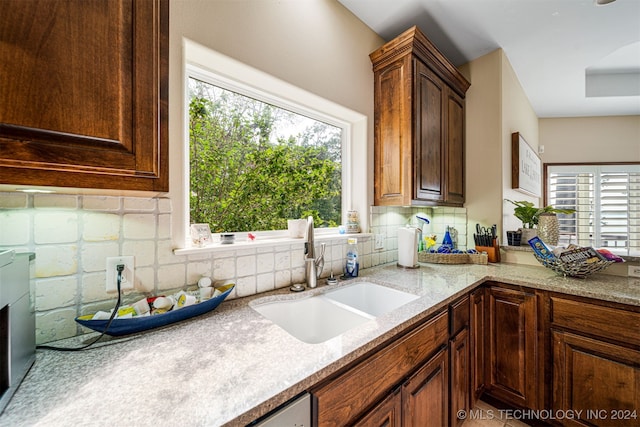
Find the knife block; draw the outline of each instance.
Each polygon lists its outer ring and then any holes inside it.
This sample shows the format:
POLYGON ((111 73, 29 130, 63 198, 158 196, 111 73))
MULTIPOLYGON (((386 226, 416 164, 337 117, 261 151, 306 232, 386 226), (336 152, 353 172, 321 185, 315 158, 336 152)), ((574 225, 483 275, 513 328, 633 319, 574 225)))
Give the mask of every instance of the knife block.
POLYGON ((479 253, 486 252, 488 256, 488 262, 493 263, 500 263, 500 248, 498 243, 498 239, 496 238, 493 246, 476 246, 475 248, 479 253))

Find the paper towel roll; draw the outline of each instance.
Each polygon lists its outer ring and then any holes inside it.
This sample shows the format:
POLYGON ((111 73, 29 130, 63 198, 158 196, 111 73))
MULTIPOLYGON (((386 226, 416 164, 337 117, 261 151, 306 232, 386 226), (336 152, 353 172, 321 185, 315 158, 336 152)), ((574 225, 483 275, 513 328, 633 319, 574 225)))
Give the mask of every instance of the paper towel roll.
POLYGON ((418 229, 411 227, 398 228, 398 266, 413 268, 417 266, 418 229))

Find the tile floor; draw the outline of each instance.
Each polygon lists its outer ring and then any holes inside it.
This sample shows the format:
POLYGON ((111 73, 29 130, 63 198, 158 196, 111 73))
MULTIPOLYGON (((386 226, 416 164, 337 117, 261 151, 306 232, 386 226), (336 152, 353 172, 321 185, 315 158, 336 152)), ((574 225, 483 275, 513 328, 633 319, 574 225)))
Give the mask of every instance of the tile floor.
POLYGON ((465 414, 467 418, 462 427, 529 427, 529 424, 519 420, 516 412, 507 410, 500 410, 483 401, 478 401, 475 408, 474 408, 467 414, 465 414))

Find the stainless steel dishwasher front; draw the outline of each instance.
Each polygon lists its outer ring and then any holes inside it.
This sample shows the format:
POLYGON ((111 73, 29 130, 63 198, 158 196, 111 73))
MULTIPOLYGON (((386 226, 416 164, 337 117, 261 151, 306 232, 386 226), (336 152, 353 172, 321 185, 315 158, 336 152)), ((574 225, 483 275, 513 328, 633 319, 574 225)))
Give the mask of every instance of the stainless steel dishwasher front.
POLYGON ((309 393, 305 393, 293 401, 287 404, 262 420, 250 426, 254 427, 311 427, 311 401, 309 393))

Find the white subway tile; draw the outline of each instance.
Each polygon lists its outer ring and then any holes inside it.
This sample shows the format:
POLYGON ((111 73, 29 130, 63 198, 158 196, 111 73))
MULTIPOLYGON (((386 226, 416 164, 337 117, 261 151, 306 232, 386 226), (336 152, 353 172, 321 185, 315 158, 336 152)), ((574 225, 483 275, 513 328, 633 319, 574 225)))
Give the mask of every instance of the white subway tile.
POLYGON ((255 275, 256 271, 256 258, 255 254, 250 256, 241 256, 236 259, 236 275, 239 277, 244 277, 252 275, 255 275))
POLYGON ((77 278, 75 275, 46 279, 36 280, 35 285, 35 303, 39 311, 43 311, 48 310, 75 305, 77 293, 77 278))
POLYGON ((141 198, 125 197, 123 201, 124 209, 128 211, 155 211, 156 207, 156 198, 141 198))
POLYGON ((118 240, 120 237, 120 226, 122 217, 116 214, 106 213, 87 213, 82 216, 83 228, 82 235, 84 240, 89 242, 108 241, 118 240))
POLYGON ((236 292, 238 297, 242 297, 256 294, 256 276, 247 276, 245 277, 241 277, 237 279, 236 286, 236 292))
POLYGON ((125 241, 122 246, 122 256, 134 256, 134 264, 135 268, 154 265, 156 256, 155 252, 156 248, 156 243, 152 240, 133 240, 129 241, 125 241))
POLYGON ((125 214, 123 223, 124 237, 127 239, 152 239, 156 237, 156 216, 153 214, 125 214))
POLYGON ((275 266, 275 257, 273 253, 265 253, 257 256, 257 260, 256 273, 264 273, 273 271, 275 266))
POLYGON ((100 272, 98 273, 91 273, 83 274, 82 279, 81 302, 84 304, 103 300, 111 298, 117 294, 107 294, 106 289, 106 272, 100 272))
POLYGON ((112 257, 119 256, 119 245, 115 242, 108 242, 104 243, 88 243, 83 245, 81 250, 82 266, 84 272, 91 272, 106 271, 106 257, 112 257))
POLYGON ((41 313, 36 313, 36 344, 44 343, 71 337, 76 335, 78 327, 75 321, 76 311, 76 307, 70 307, 41 313))
POLYGON ((68 209, 76 209, 78 206, 78 196, 72 195, 41 194, 34 194, 34 208, 45 208, 68 209))
POLYGON ((271 273, 259 274, 257 277, 257 292, 260 293, 270 291, 275 289, 275 275, 272 271, 271 273))
POLYGON ((84 210, 95 211, 97 210, 102 211, 116 211, 120 209, 120 197, 100 196, 84 196, 82 202, 82 206, 84 210))
POLYGON ((212 278, 212 262, 199 262, 195 263, 193 262, 187 264, 187 284, 192 285, 196 284, 200 278, 204 276, 212 278))
POLYGON ((291 277, 292 283, 301 283, 305 282, 305 267, 301 267, 297 268, 293 268, 291 271, 291 277))
POLYGON ((162 290, 172 289, 182 287, 185 285, 185 268, 184 264, 175 264, 173 265, 163 265, 158 267, 157 273, 158 283, 157 287, 159 291, 162 290))
POLYGON ((34 243, 39 244, 70 243, 78 241, 78 214, 75 212, 61 211, 63 212, 50 212, 36 213, 34 216, 34 243))
POLYGON ((276 271, 275 276, 275 285, 277 289, 289 286, 292 284, 291 277, 291 271, 289 270, 282 270, 280 271, 276 271))
POLYGON ((235 262, 235 258, 215 258, 213 261, 213 280, 231 280, 235 279, 236 273, 235 262))
POLYGON ((276 271, 285 270, 289 270, 291 267, 291 258, 290 254, 287 250, 286 252, 276 252, 275 255, 275 267, 276 271))
POLYGON ((157 200, 158 206, 158 211, 161 213, 171 213, 172 211, 172 206, 171 199, 167 198, 160 198, 157 200))
POLYGON ((44 278, 46 277, 65 276, 77 273, 78 269, 78 260, 77 245, 71 245, 39 246, 35 248, 36 258, 36 267, 35 271, 36 277, 44 278))
POLYGON ((23 193, 0 193, 0 209, 23 209, 28 207, 28 195, 23 193))
POLYGON ((31 237, 30 216, 28 213, 20 211, 8 211, 4 212, 0 212, 0 246, 10 246, 25 245, 29 244, 31 237))
POLYGON ((163 214, 158 216, 158 228, 157 237, 160 239, 171 239, 171 216, 168 214, 163 214))
POLYGON ((141 268, 136 268, 135 273, 135 288, 138 292, 156 294, 155 278, 156 270, 154 267, 143 267, 141 268))

